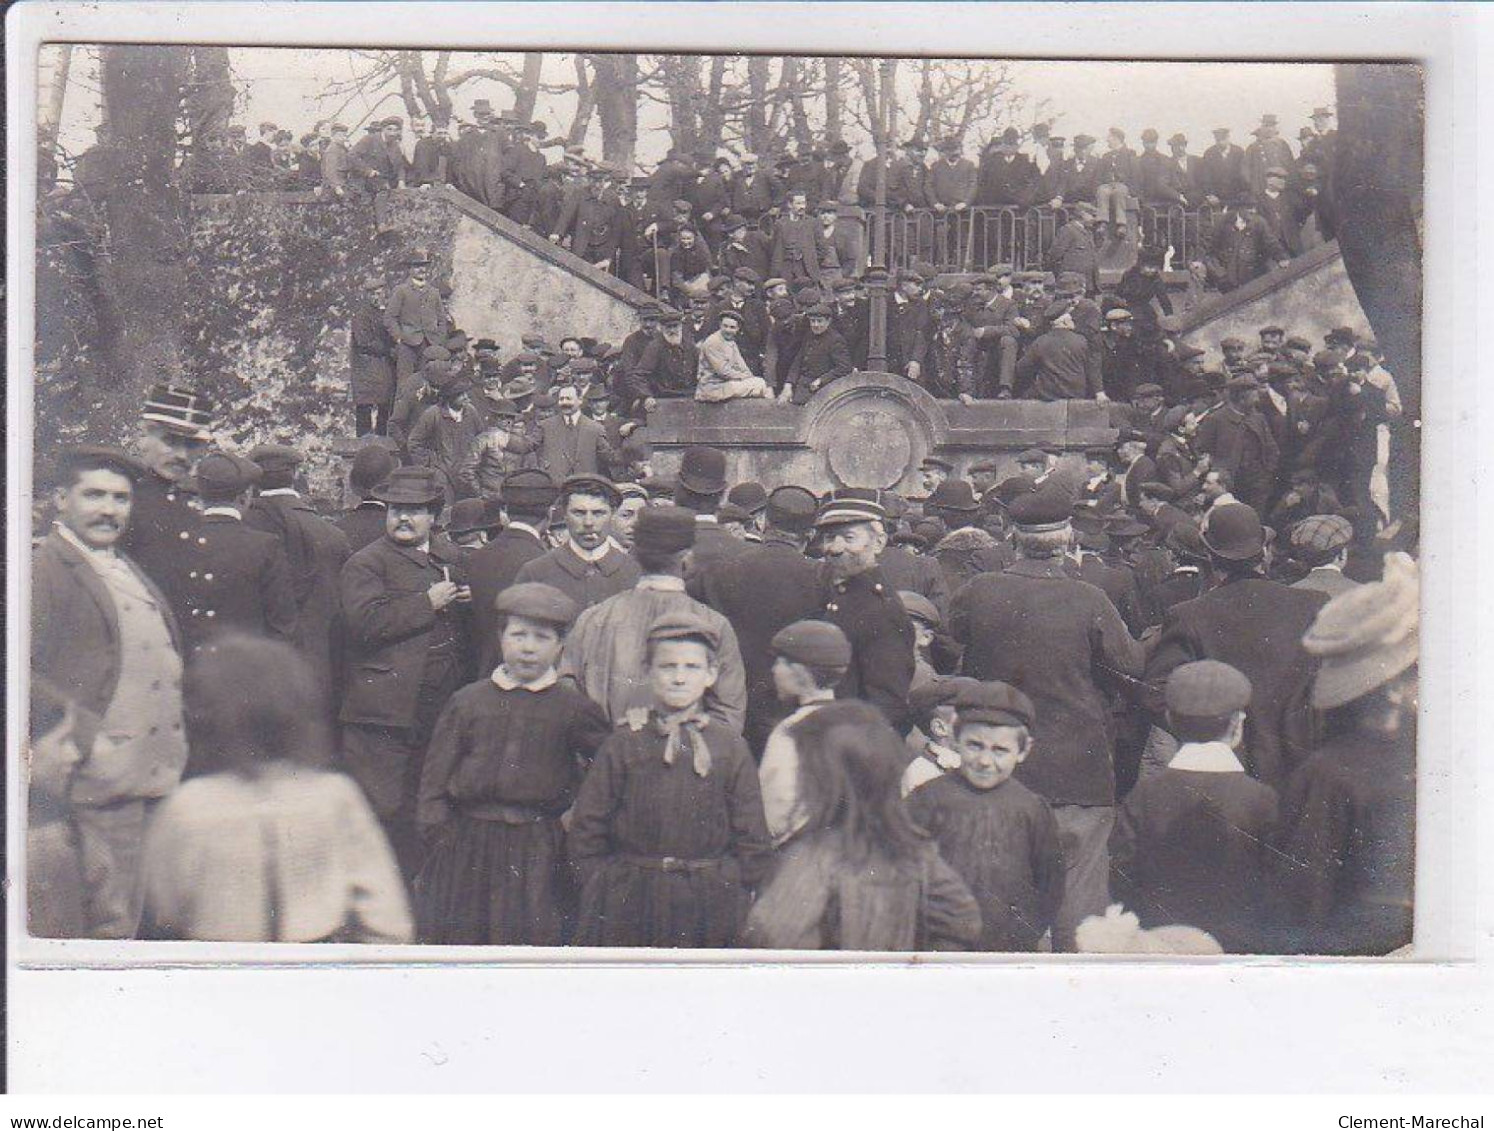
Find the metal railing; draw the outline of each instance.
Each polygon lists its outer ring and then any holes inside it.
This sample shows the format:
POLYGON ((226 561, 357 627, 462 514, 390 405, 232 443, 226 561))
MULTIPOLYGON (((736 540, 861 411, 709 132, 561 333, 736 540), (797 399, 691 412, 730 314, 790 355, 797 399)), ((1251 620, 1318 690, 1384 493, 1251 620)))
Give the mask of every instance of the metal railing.
MULTIPOLYGON (((1058 230, 1069 220, 1069 209, 978 206, 959 212, 922 209, 892 213, 887 217, 889 266, 905 270, 916 260, 926 260, 942 271, 977 271, 998 263, 1008 263, 1020 270, 1040 270, 1058 230)), ((1188 262, 1204 255, 1214 218, 1212 209, 1186 209, 1179 205, 1140 205, 1128 210, 1140 229, 1142 243, 1174 249, 1173 269, 1184 270, 1188 262)))

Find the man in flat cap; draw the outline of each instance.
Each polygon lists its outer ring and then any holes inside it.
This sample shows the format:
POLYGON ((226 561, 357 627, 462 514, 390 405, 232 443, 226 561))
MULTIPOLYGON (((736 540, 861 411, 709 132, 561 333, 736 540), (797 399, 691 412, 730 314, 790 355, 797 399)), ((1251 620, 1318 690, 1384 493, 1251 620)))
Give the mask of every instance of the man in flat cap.
POLYGON ((1182 665, 1170 674, 1165 690, 1166 720, 1181 743, 1166 765, 1145 774, 1120 808, 1110 841, 1111 897, 1139 918, 1144 928, 1183 923, 1210 933, 1228 953, 1254 953, 1273 950, 1271 905, 1278 860, 1270 845, 1277 824, 1278 800, 1274 789, 1249 777, 1235 750, 1243 744, 1246 712, 1252 697, 1251 683, 1240 671, 1220 661, 1204 660, 1182 665))
POLYGON ((907 701, 915 667, 914 630, 894 588, 885 580, 877 563, 887 543, 887 513, 874 490, 845 488, 834 491, 819 507, 814 528, 824 555, 819 590, 822 603, 820 617, 838 625, 852 643, 852 664, 837 691, 839 697, 864 699, 878 708, 895 728, 907 723, 907 701))
POLYGON ((140 856, 148 815, 155 802, 175 789, 187 760, 181 689, 184 645, 165 595, 121 549, 121 538, 130 525, 135 486, 152 473, 122 450, 83 445, 62 451, 54 484, 55 524, 33 551, 31 579, 30 736, 27 818, 27 904, 31 934, 43 937, 131 938, 138 932, 142 903, 140 856))
POLYGON ((812 532, 817 503, 812 493, 800 486, 781 486, 768 495, 762 543, 696 570, 690 584, 699 599, 722 614, 733 624, 746 673, 747 695, 746 721, 743 733, 755 755, 760 755, 769 732, 785 713, 774 691, 770 642, 775 632, 792 622, 821 615, 818 568, 803 553, 812 532))
POLYGON ((1354 531, 1350 520, 1339 514, 1315 514, 1300 520, 1291 527, 1289 540, 1292 558, 1308 567, 1310 572, 1294 584, 1294 588, 1322 591, 1332 597, 1358 587, 1358 583, 1346 577, 1343 572, 1354 531))
POLYGON ((195 489, 202 507, 200 522, 181 544, 182 567, 185 571, 182 594, 186 607, 181 623, 189 650, 211 646, 212 639, 235 631, 296 643, 298 628, 296 592, 286 554, 279 539, 243 522, 253 487, 263 478, 260 468, 250 460, 222 451, 212 451, 199 460, 190 485, 195 489))
POLYGON ((1094 586, 1067 576, 1063 563, 1072 535, 1068 492, 1051 484, 1017 497, 1008 507, 1013 522, 1018 560, 1003 572, 978 576, 953 596, 949 621, 951 635, 965 647, 960 673, 985 681, 1008 681, 1033 700, 1037 713, 1032 753, 1017 771, 1018 779, 1049 802, 1060 827, 1067 876, 1064 897, 1054 925, 1054 950, 1073 951, 1075 927, 1087 915, 1103 913, 1108 900, 1108 839, 1113 825, 1116 791, 1107 694, 1129 687, 1143 671, 1144 650, 1131 636, 1110 599, 1094 586))
POLYGON ((343 765, 363 790, 384 827, 407 879, 413 879, 419 867, 420 848, 414 824, 416 794, 426 747, 440 711, 471 670, 465 610, 472 596, 431 555, 431 535, 445 498, 442 479, 429 468, 400 468, 391 473, 374 493, 387 505, 385 537, 351 555, 339 579, 347 647, 347 670, 339 719, 343 725, 343 765))
POLYGON ((809 309, 805 319, 808 331, 788 368, 779 398, 780 403, 805 404, 821 387, 853 372, 854 364, 845 338, 833 325, 833 313, 828 305, 818 304, 809 309))
POLYGON ((1234 493, 1243 502, 1257 508, 1263 507, 1271 491, 1280 456, 1279 446, 1257 407, 1261 395, 1257 381, 1248 374, 1230 378, 1226 386, 1226 402, 1221 408, 1209 414, 1199 425, 1194 440, 1195 451, 1210 456, 1212 468, 1227 470, 1235 484, 1234 493))
POLYGON ((318 678, 329 711, 334 707, 336 632, 339 626, 339 582, 341 570, 353 551, 345 534, 335 525, 324 520, 295 487, 295 476, 303 458, 300 451, 284 445, 266 444, 255 447, 248 456, 262 471, 254 499, 243 516, 246 526, 277 536, 286 555, 297 614, 296 644, 318 678))
POLYGON ((1048 329, 1031 344, 1017 363, 1016 378, 1018 386, 1030 386, 1029 396, 1039 400, 1089 399, 1105 400, 1101 369, 1097 363, 1098 357, 1089 340, 1075 328, 1073 310, 1068 304, 1056 303, 1049 308, 1048 329))
POLYGON ((537 581, 549 584, 569 595, 583 610, 633 586, 639 575, 639 565, 610 538, 612 518, 621 498, 614 484, 596 474, 575 474, 560 485, 559 502, 563 509, 566 532, 564 543, 524 564, 514 579, 518 581, 537 581))
POLYGON ((401 147, 402 121, 395 115, 370 124, 365 135, 356 142, 349 153, 349 170, 351 183, 358 186, 366 196, 372 197, 376 220, 381 231, 390 229, 389 192, 404 183, 406 163, 401 147))
POLYGON ((685 614, 711 625, 719 640, 716 658, 719 676, 702 701, 707 713, 740 734, 746 714, 746 680, 734 630, 725 616, 686 594, 684 577, 688 559, 697 536, 694 513, 676 506, 648 507, 639 516, 634 531, 633 555, 641 572, 632 588, 618 593, 581 612, 566 642, 560 672, 573 678, 594 702, 600 704, 613 725, 622 725, 630 709, 648 706, 651 696, 646 663, 647 634, 651 626, 665 614, 685 614))
MULTIPOLYGON (((1160 695, 1168 677, 1178 666, 1194 660, 1215 659, 1241 670, 1254 688, 1241 755, 1254 778, 1279 788, 1310 751, 1313 720, 1306 700, 1315 665, 1301 646, 1302 636, 1328 597, 1324 592, 1293 588, 1262 576, 1264 534, 1256 511, 1240 502, 1215 506, 1203 520, 1202 539, 1209 552, 1215 585, 1201 596, 1170 609, 1147 665, 1146 677, 1154 715, 1163 730, 1160 695)), ((1149 756, 1157 757, 1159 735, 1155 731, 1148 744, 1149 756)))
POLYGON ((443 346, 445 341, 444 328, 450 321, 439 291, 430 282, 431 259, 425 251, 415 251, 406 258, 408 277, 394 288, 384 313, 384 326, 395 342, 396 378, 400 390, 413 379, 425 348, 429 346, 443 346))
POLYGON ((478 412, 467 400, 471 382, 464 372, 450 365, 435 372, 426 381, 435 401, 423 409, 409 430, 406 445, 412 465, 427 467, 437 472, 445 486, 447 505, 461 498, 477 495, 477 487, 466 474, 470 469, 470 457, 478 437, 483 432, 483 422, 478 412))
POLYGON ((1383 579, 1338 596, 1319 612, 1302 643, 1320 665, 1312 690, 1312 706, 1350 720, 1311 755, 1283 796, 1282 844, 1293 949, 1314 954, 1384 955, 1412 942, 1420 591, 1417 567, 1405 554, 1393 553, 1385 558, 1383 579))

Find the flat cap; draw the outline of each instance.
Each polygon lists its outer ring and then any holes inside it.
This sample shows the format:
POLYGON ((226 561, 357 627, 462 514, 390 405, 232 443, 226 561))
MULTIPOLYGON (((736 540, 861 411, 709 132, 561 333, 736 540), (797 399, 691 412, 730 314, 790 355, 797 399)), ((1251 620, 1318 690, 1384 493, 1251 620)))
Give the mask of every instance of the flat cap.
POLYGON ((849 667, 852 654, 848 639, 839 627, 826 621, 805 619, 793 622, 775 633, 770 642, 770 652, 790 661, 820 668, 841 669, 849 667))
POLYGON ((1164 395, 1164 391, 1161 386, 1154 383, 1145 383, 1136 387, 1133 392, 1133 399, 1142 398, 1152 396, 1160 396, 1164 395))
POLYGON ((1250 373, 1241 373, 1228 379, 1225 386, 1227 390, 1232 392, 1259 389, 1259 384, 1256 378, 1250 373))
POLYGON ((1331 599, 1320 611, 1303 639, 1303 648, 1321 662, 1312 690, 1312 704, 1322 710, 1352 702, 1397 676, 1417 662, 1419 655, 1419 572, 1412 558, 1399 552, 1386 555, 1382 580, 1358 586, 1331 599))
POLYGON ((57 461, 57 480, 66 483, 78 470, 104 468, 124 476, 134 483, 139 481, 148 473, 145 465, 121 448, 111 446, 86 444, 72 446, 63 450, 57 461))
POLYGON ((1029 463, 1045 463, 1047 456, 1043 450, 1036 448, 1030 448, 1022 451, 1016 456, 1016 462, 1020 464, 1029 463))
POLYGON ((717 448, 696 445, 686 448, 681 457, 678 485, 695 494, 710 495, 726 490, 726 454, 717 448))
POLYGON ((1329 349, 1317 352, 1313 358, 1313 364, 1316 369, 1323 370, 1332 370, 1343 364, 1345 360, 1345 353, 1335 349, 1329 349))
POLYGON ((1294 551, 1316 558, 1330 558, 1350 543, 1353 537, 1353 527, 1349 520, 1342 515, 1332 514, 1316 514, 1303 519, 1292 526, 1290 533, 1290 543, 1294 551))
POLYGON ((1193 521, 1179 521, 1170 527, 1165 539, 1166 547, 1182 560, 1200 563, 1208 561, 1209 553, 1202 540, 1198 526, 1193 521))
POLYGON ((682 507, 670 506, 649 507, 640 512, 634 530, 634 545, 636 549, 659 554, 670 554, 689 549, 695 545, 697 526, 694 513, 682 507))
POLYGON ((495 600, 495 607, 500 614, 518 616, 564 627, 571 625, 579 613, 579 606, 571 597, 555 587, 540 582, 525 582, 511 585, 500 592, 495 600))
POLYGON ((1133 321, 1134 317, 1131 311, 1123 307, 1114 307, 1105 314, 1106 321, 1112 323, 1133 321))
POLYGON ((1009 506, 1015 500, 1035 491, 1038 486, 1035 479, 1024 474, 1010 476, 996 484, 989 496, 1004 506, 1009 506))
POLYGON ((864 522, 885 522, 887 517, 886 511, 879 498, 879 493, 875 490, 856 488, 842 488, 834 491, 820 506, 814 524, 817 529, 864 522))
POLYGON ((764 282, 765 289, 770 289, 779 286, 787 286, 787 281, 780 277, 769 277, 764 282))
POLYGON ((898 592, 898 596, 905 610, 911 618, 918 620, 932 627, 939 628, 943 622, 938 609, 931 600, 922 594, 912 591, 904 590, 898 592))
POLYGON ((1269 324, 1259 329, 1258 334, 1263 337, 1270 334, 1275 334, 1285 336, 1285 329, 1279 325, 1273 324, 1269 324))
POLYGON ((1013 522, 1020 530, 1031 533, 1054 531, 1067 527, 1070 521, 1070 503, 1066 492, 1055 486, 1047 486, 1024 494, 1013 500, 1008 506, 1008 512, 1013 522))
POLYGON ((813 528, 819 504, 812 492, 800 486, 788 485, 777 488, 768 495, 766 503, 765 520, 769 527, 789 533, 804 534, 813 528))
POLYGON ((1171 485, 1160 481, 1153 480, 1140 483, 1138 489, 1139 495, 1148 496, 1165 501, 1171 501, 1177 498, 1177 492, 1171 485))
POLYGON ((1168 676, 1165 689, 1165 705, 1170 714, 1191 718, 1222 718, 1249 707, 1253 686, 1244 674, 1229 664, 1214 660, 1205 659, 1180 665, 1168 676))
POLYGON ((560 494, 568 497, 573 494, 582 494, 596 496, 606 499, 610 506, 615 508, 621 500, 615 484, 603 476, 592 473, 578 473, 565 478, 560 487, 560 494))
POLYGON ((1168 139, 1168 145, 1182 145, 1186 146, 1188 142, 1188 138, 1183 133, 1176 133, 1168 139))
POLYGON ((1022 692, 1010 684, 999 681, 982 681, 972 686, 963 686, 957 691, 954 703, 959 724, 980 723, 1021 726, 1030 729, 1036 720, 1036 711, 1030 699, 1022 692))
POLYGON ((943 458, 934 455, 930 455, 923 458, 920 463, 920 469, 931 469, 940 470, 948 474, 953 472, 954 468, 952 464, 943 458))
POLYGON ((686 607, 665 611, 648 627, 647 638, 650 642, 689 639, 703 640, 713 653, 719 649, 721 641, 718 627, 700 613, 690 608, 686 607))
POLYGON ((733 271, 733 277, 735 280, 748 283, 754 286, 760 285, 762 281, 761 276, 751 267, 742 266, 737 268, 733 271))
POLYGON ((1202 540, 1214 557, 1229 561, 1249 561, 1259 556, 1264 549, 1264 532, 1258 515, 1254 508, 1242 503, 1217 505, 1206 515, 1201 532, 1202 540))
POLYGON ((373 497, 389 504, 407 506, 421 506, 440 505, 445 499, 445 484, 440 474, 435 469, 420 467, 398 467, 373 489, 373 497))
POLYGON ((215 450, 207 453, 199 460, 189 485, 199 493, 221 493, 242 491, 259 482, 263 473, 260 467, 248 459, 229 453, 215 450))
POLYGON ((548 348, 548 344, 544 335, 535 333, 530 333, 521 335, 521 344, 527 349, 532 350, 543 351, 548 348))
POLYGON ((765 486, 755 481, 747 481, 733 486, 729 491, 726 498, 728 502, 739 506, 750 515, 762 512, 766 508, 769 496, 765 486))
POLYGON ((265 474, 274 474, 292 471, 300 466, 304 459, 303 454, 295 448, 284 445, 270 444, 263 444, 255 447, 248 454, 248 458, 257 465, 265 474))

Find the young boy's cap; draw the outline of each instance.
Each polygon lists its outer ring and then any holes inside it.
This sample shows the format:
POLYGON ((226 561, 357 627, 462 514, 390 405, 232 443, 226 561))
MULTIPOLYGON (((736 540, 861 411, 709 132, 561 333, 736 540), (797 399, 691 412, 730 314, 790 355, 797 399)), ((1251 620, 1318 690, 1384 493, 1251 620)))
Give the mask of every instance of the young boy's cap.
POLYGON ((821 668, 847 668, 851 660, 851 645, 840 627, 825 621, 807 619, 794 622, 778 631, 770 640, 770 651, 793 662, 821 668))
POLYGON ((648 631, 648 641, 655 642, 697 637, 705 641, 713 653, 720 648, 720 633, 718 627, 695 611, 688 609, 680 609, 664 613, 653 622, 648 631))
POLYGON ((997 725, 1016 725, 1031 728, 1035 720, 1036 712, 1031 700, 1017 688, 1001 681, 983 681, 973 687, 962 688, 954 700, 958 722, 964 724, 981 722, 997 725))
POLYGON ((1191 718, 1222 718, 1247 707, 1252 697, 1252 684, 1242 672, 1228 664, 1213 660, 1201 660, 1181 665, 1171 673, 1166 683, 1165 700, 1168 713, 1191 718))
POLYGON ((550 585, 536 582, 514 584, 501 591, 495 602, 496 609, 501 614, 518 616, 563 627, 567 627, 572 624, 579 612, 578 604, 565 593, 550 585))
POLYGON ((942 626, 942 618, 936 606, 924 595, 911 591, 899 591, 898 596, 905 610, 911 618, 918 620, 936 629, 942 626))

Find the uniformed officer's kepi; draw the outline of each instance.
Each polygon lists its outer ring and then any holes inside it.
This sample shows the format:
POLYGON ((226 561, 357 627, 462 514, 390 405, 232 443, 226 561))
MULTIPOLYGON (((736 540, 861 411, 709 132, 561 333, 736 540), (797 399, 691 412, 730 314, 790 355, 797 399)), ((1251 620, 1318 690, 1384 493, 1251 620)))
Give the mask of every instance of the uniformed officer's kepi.
POLYGON ((210 401, 205 397, 188 389, 162 384, 153 387, 148 394, 142 413, 142 421, 159 426, 167 431, 201 441, 210 441, 213 421, 210 401))
POLYGON ((842 488, 833 492, 821 505, 814 526, 818 529, 865 522, 884 522, 887 516, 875 490, 856 488, 842 488))

